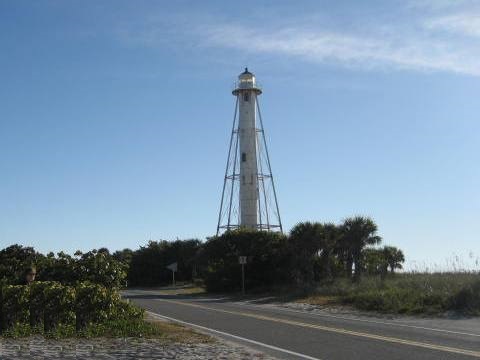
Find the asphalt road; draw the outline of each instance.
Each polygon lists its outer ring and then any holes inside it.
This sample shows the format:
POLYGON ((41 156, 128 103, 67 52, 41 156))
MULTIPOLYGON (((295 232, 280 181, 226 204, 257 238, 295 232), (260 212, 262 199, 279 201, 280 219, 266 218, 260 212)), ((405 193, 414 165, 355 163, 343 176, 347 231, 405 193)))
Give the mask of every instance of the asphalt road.
POLYGON ((158 316, 252 347, 281 359, 389 359, 427 360, 450 359, 480 359, 480 319, 419 319, 411 318, 391 319, 367 317, 354 314, 338 315, 327 312, 314 313, 306 311, 290 309, 270 304, 260 304, 223 298, 174 295, 163 295, 155 291, 134 290, 123 293, 125 297, 158 316))

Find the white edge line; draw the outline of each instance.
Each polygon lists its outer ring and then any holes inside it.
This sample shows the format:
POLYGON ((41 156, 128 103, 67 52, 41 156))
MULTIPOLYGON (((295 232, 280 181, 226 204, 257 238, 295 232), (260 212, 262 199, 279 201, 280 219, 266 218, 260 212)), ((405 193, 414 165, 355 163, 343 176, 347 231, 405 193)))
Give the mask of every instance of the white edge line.
POLYGON ((310 360, 321 360, 321 359, 313 357, 274 346, 235 335, 221 331, 209 328, 199 325, 187 322, 177 319, 162 315, 157 314, 150 311, 147 311, 150 315, 175 322, 192 327, 198 328, 208 332, 212 332, 218 334, 230 337, 239 340, 257 345, 274 350, 310 360))

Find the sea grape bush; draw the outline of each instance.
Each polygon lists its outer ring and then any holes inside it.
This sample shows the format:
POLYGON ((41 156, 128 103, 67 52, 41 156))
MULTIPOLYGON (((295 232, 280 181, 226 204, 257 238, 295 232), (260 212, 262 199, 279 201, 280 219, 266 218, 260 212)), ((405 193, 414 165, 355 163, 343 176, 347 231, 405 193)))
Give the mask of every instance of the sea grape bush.
POLYGON ((45 306, 45 299, 44 292, 47 287, 52 286, 52 282, 35 282, 28 286, 23 286, 23 288, 29 291, 29 306, 30 326, 34 329, 40 331, 44 328, 45 306))
POLYGON ((126 285, 127 270, 128 266, 125 262, 121 261, 116 258, 106 249, 96 249, 83 253, 78 251, 72 256, 63 252, 43 254, 36 252, 32 247, 25 247, 18 245, 13 245, 1 250, 0 251, 0 283, 13 285, 23 280, 23 273, 26 268, 33 265, 37 271, 37 280, 42 281, 56 281, 62 284, 74 286, 79 282, 83 282, 88 281, 96 283, 108 288, 120 288, 126 285))
POLYGON ((76 316, 75 309, 76 292, 74 287, 66 286, 53 282, 45 287, 43 292, 45 308, 44 309, 44 328, 46 332, 54 329, 59 326, 65 326, 70 327, 75 321, 76 316))
POLYGON ((14 327, 23 324, 29 323, 29 290, 26 286, 16 285, 9 285, 3 287, 1 291, 1 328, 2 330, 14 327))
POLYGON ((106 249, 94 250, 85 253, 76 252, 78 258, 75 263, 75 269, 78 274, 81 274, 80 279, 82 281, 87 281, 101 285, 108 288, 118 288, 124 286, 127 273, 125 264, 114 259, 106 249))
POLYGON ((10 333, 20 335, 27 335, 31 333, 47 334, 59 331, 63 334, 73 334, 77 332, 81 332, 90 327, 113 321, 143 321, 143 311, 121 300, 117 291, 94 283, 86 282, 79 283, 75 286, 63 285, 58 282, 50 282, 36 282, 29 285, 5 285, 1 287, 0 296, 0 332, 5 335, 10 333))
POLYGON ((100 323, 112 318, 116 314, 115 309, 122 303, 117 292, 97 284, 85 282, 78 285, 76 289, 76 315, 77 313, 76 323, 77 329, 86 327, 87 325, 95 323, 100 323))

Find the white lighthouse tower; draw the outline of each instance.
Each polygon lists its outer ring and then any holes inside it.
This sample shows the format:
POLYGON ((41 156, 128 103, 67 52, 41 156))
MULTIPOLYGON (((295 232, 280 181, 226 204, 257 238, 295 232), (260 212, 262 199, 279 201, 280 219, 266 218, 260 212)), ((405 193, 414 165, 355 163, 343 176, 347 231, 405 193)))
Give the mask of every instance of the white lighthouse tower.
POLYGON ((282 230, 278 204, 265 137, 258 99, 258 95, 262 94, 261 88, 257 82, 255 76, 246 68, 244 72, 240 74, 232 92, 236 99, 235 111, 229 149, 217 229, 217 234, 223 230, 229 230, 237 228, 244 228, 260 230, 282 230))

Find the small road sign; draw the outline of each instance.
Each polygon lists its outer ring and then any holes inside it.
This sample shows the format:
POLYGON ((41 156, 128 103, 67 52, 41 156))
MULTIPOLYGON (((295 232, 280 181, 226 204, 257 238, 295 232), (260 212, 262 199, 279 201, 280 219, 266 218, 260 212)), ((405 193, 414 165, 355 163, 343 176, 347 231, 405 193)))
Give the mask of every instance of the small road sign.
POLYGON ((166 267, 168 269, 174 272, 177 272, 178 268, 178 264, 179 263, 175 262, 171 264, 166 267))
POLYGON ((243 265, 247 263, 247 256, 239 256, 239 264, 242 264, 243 265))
POLYGON ((172 271, 172 284, 175 288, 175 272, 177 272, 178 268, 178 264, 179 263, 175 262, 167 266, 166 267, 166 268, 172 271))

